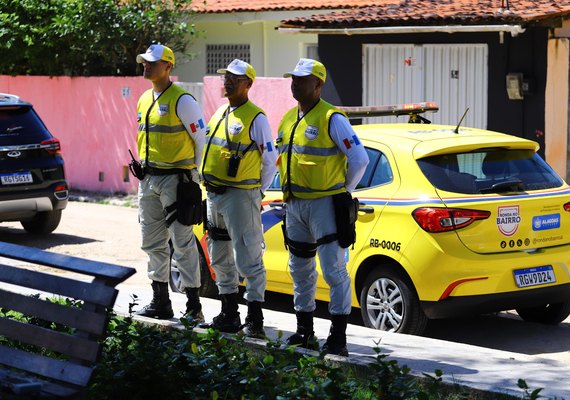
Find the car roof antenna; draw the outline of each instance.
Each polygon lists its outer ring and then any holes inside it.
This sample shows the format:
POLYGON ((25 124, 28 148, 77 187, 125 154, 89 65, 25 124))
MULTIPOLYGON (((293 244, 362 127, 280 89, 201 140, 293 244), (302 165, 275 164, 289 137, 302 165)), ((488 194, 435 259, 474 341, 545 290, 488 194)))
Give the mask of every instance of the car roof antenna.
POLYGON ((454 133, 458 134, 459 132, 459 128, 464 119, 466 115, 469 110, 469 108, 468 107, 465 111, 458 124, 454 131, 454 133))

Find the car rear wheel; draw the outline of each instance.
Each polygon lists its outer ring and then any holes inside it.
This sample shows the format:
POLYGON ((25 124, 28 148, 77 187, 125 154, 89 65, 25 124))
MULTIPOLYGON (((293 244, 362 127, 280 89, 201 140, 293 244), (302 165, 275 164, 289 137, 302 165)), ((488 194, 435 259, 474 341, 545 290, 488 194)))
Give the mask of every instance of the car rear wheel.
POLYGON ((570 301, 552 304, 547 304, 543 306, 526 308, 517 308, 516 310, 519 316, 526 321, 554 325, 558 324, 566 319, 570 314, 570 301))
POLYGON ((369 273, 364 282, 360 295, 361 312, 364 323, 367 327, 385 331, 421 335, 426 328, 428 320, 420 306, 419 300, 413 286, 405 276, 394 268, 386 267, 379 269, 375 269, 369 273))
POLYGON ((47 234, 53 232, 58 226, 61 220, 62 210, 58 209, 53 211, 41 212, 37 213, 32 219, 20 221, 21 224, 26 231, 30 233, 39 234, 47 234))
MULTIPOLYGON (((200 296, 214 298, 218 296, 218 290, 214 280, 212 279, 205 256, 196 238, 196 244, 198 248, 200 268, 201 283, 200 292, 200 296)), ((176 266, 172 265, 172 260, 173 248, 170 242, 171 255, 170 276, 170 289, 175 292, 183 293, 180 272, 176 266)))

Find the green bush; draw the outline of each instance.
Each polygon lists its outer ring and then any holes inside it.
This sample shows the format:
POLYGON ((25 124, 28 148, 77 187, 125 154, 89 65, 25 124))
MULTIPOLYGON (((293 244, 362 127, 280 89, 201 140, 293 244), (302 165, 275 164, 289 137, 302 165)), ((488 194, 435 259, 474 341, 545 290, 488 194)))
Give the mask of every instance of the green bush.
POLYGON ((111 321, 101 360, 96 369, 86 398, 99 400, 112 399, 147 399, 166 398, 170 400, 183 399, 359 399, 410 399, 425 400, 448 399, 509 399, 513 397, 478 392, 459 387, 450 387, 442 384, 442 371, 436 371, 434 376, 426 375, 423 380, 412 376, 408 367, 400 367, 396 361, 390 361, 377 349, 378 355, 364 379, 354 368, 332 362, 320 356, 301 354, 290 347, 285 347, 280 341, 274 342, 270 341, 265 348, 251 346, 239 335, 231 340, 214 330, 199 333, 192 330, 191 321, 182 319, 184 329, 166 329, 159 326, 139 323, 128 317, 114 317, 111 321))
MULTIPOLYGON (((377 358, 364 371, 319 355, 296 352, 294 348, 284 346, 280 338, 275 342, 269 341, 265 347, 253 345, 239 335, 229 338, 210 328, 204 333, 194 332, 191 320, 181 319, 182 329, 168 329, 156 324, 144 324, 127 317, 122 317, 111 314, 107 337, 103 344, 103 350, 84 398, 96 400, 119 399, 124 400, 135 399, 139 400, 166 398, 170 400, 185 399, 241 399, 306 399, 397 400, 401 399, 422 400, 484 400, 515 399, 511 396, 482 392, 461 386, 442 384, 443 371, 436 370, 433 376, 426 374, 421 378, 412 375, 409 367, 402 367, 394 360, 390 360, 376 348, 377 358)), ((13 319, 65 332, 69 328, 0 308, 0 317, 13 319)), ((532 400, 540 398, 541 389, 531 390, 521 378, 517 385, 523 391, 521 399, 532 400)), ((1 344, 33 351, 29 346, 0 336, 1 344)), ((58 297, 52 301, 74 307, 80 306, 79 302, 58 297)))

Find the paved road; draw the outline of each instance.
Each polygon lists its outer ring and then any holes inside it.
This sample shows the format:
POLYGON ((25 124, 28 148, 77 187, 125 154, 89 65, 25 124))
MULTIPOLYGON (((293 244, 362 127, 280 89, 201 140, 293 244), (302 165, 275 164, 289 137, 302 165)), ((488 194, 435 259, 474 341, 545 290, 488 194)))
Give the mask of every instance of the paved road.
MULTIPOLYGON (((354 310, 348 329, 350 354, 366 356, 373 355, 374 342, 379 342, 382 350, 416 370, 432 373, 437 368, 441 368, 450 379, 484 389, 513 390, 517 378, 536 379, 533 387, 551 387, 551 395, 570 399, 570 388, 567 393, 564 384, 570 374, 570 318, 558 326, 546 326, 524 322, 513 313, 508 313, 451 320, 431 322, 424 338, 403 335, 382 333, 362 327, 359 321, 359 310, 354 310), (497 381, 497 374, 501 374, 505 377, 497 381), (543 372, 540 377, 534 371, 543 372)), ((136 209, 118 206, 76 202, 71 202, 65 212, 60 226, 53 234, 46 236, 36 236, 25 233, 18 223, 0 223, 0 240, 44 249, 55 252, 134 267, 139 272, 119 286, 120 291, 117 307, 118 311, 127 312, 134 293, 139 297, 139 304, 144 305, 150 298, 151 291, 146 272, 146 256, 140 249, 140 237, 136 209)), ((295 329, 295 318, 291 311, 292 297, 281 295, 268 295, 268 307, 275 311, 266 313, 266 325, 269 336, 276 338, 280 329, 286 334, 295 329)), ((329 324, 326 318, 326 304, 319 304, 316 326, 317 336, 325 339, 329 324)), ((204 299, 206 319, 210 319, 219 312, 219 301, 212 299, 204 299)), ((182 294, 173 294, 173 298, 176 315, 182 315, 185 299, 182 294)), ((240 305, 241 311, 245 315, 245 305, 240 305)))

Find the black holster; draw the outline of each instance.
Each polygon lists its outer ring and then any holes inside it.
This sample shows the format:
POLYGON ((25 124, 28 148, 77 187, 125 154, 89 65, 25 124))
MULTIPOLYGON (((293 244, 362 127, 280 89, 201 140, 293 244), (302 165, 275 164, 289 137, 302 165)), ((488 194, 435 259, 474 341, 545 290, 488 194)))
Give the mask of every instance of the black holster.
POLYGON ((202 192, 200 186, 189 177, 189 182, 184 182, 183 174, 179 174, 180 180, 177 186, 177 220, 184 225, 193 225, 202 223, 202 192))
POLYGON ((208 220, 207 215, 207 200, 203 200, 201 204, 201 208, 202 216, 203 221, 204 233, 208 232, 209 237, 213 240, 218 241, 230 241, 231 238, 227 230, 213 226, 208 220))
POLYGON ((287 235, 286 228, 286 212, 283 215, 282 231, 284 239, 285 248, 292 254, 298 257, 303 258, 311 258, 315 257, 319 245, 329 243, 336 240, 337 235, 333 234, 327 235, 319 239, 318 239, 316 243, 301 242, 290 239, 287 235))
POLYGON ((201 206, 201 210, 203 226, 203 232, 206 233, 208 225, 207 210, 207 200, 202 200, 201 206))
POLYGON ((335 217, 337 229, 337 239, 341 248, 346 248, 352 245, 356 240, 356 222, 358 218, 359 202, 357 198, 352 198, 351 194, 347 192, 332 195, 335 213, 335 217))
POLYGON ((202 194, 200 186, 192 180, 190 174, 188 174, 189 182, 184 182, 185 173, 179 173, 179 182, 177 186, 177 197, 175 202, 165 208, 164 212, 167 224, 168 227, 176 220, 183 225, 188 226, 202 223, 202 194))

